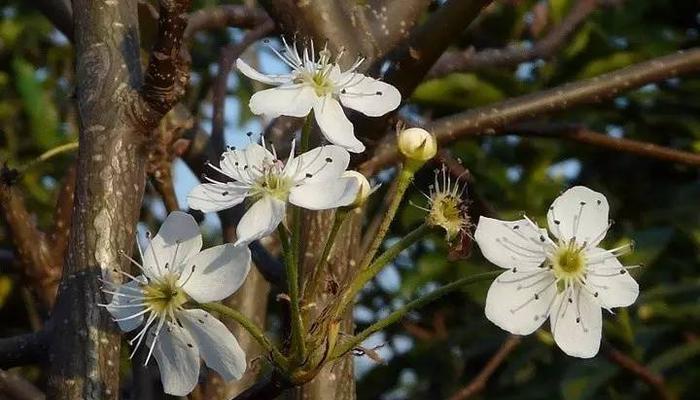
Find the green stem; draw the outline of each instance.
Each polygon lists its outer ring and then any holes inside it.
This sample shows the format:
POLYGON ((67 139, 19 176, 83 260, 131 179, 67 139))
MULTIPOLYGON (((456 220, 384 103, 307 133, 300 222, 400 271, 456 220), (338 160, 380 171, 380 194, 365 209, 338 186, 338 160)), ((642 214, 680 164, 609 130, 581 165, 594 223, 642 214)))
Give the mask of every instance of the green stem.
POLYGON ((474 275, 460 279, 454 282, 445 285, 424 296, 412 301, 395 311, 385 318, 373 324, 349 340, 337 346, 333 352, 329 360, 333 360, 338 358, 359 345, 371 335, 402 319, 402 317, 412 310, 423 306, 441 297, 466 285, 479 282, 493 278, 503 271, 494 271, 474 275))
POLYGON ((40 155, 35 159, 21 167, 21 171, 25 171, 37 164, 46 161, 51 158, 57 155, 75 150, 79 147, 79 142, 70 142, 53 148, 48 150, 40 155))
POLYGON ((307 116, 301 132, 300 149, 301 154, 309 150, 310 145, 310 141, 311 131, 313 126, 314 114, 313 109, 307 116))
POLYGON ((360 269, 362 270, 368 267, 374 257, 387 233, 407 189, 414 176, 414 171, 403 167, 399 173, 396 189, 391 201, 378 230, 365 255, 360 264, 360 269))
POLYGON ((304 338, 303 340, 304 330, 304 326, 300 309, 298 265, 295 261, 294 256, 293 246, 290 246, 288 235, 283 225, 280 225, 278 230, 282 244, 284 254, 288 288, 290 303, 290 316, 292 327, 291 326, 292 351, 298 360, 303 360, 306 352, 304 338))
POLYGON ((239 312, 220 303, 206 303, 202 304, 196 304, 197 307, 210 312, 215 312, 234 320, 240 324, 254 339, 262 347, 270 354, 273 360, 278 367, 284 370, 288 368, 288 361, 266 336, 258 326, 244 315, 239 312))
POLYGON ((385 265, 398 256, 400 252, 404 250, 425 236, 430 232, 430 227, 424 223, 409 233, 388 249, 376 259, 373 263, 363 270, 355 277, 346 291, 343 295, 339 303, 339 307, 337 315, 342 314, 347 306, 351 303, 359 291, 364 287, 366 283, 379 273, 385 265))
POLYGON ((328 257, 335 241, 338 231, 349 214, 349 210, 340 208, 336 210, 332 227, 323 249, 321 255, 316 264, 308 281, 309 283, 303 292, 304 298, 309 299, 317 292, 320 283, 319 281, 322 275, 321 272, 324 268, 327 262, 328 257))

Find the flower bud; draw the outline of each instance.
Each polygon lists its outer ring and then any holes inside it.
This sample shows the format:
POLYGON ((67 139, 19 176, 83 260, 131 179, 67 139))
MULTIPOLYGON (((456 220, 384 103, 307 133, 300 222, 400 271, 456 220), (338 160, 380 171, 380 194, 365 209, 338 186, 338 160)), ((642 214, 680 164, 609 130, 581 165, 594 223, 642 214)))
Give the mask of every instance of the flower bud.
POLYGON ((398 146, 400 151, 408 160, 420 162, 421 164, 429 160, 435 156, 437 151, 437 142, 434 136, 422 128, 410 128, 400 132, 398 136, 398 146))
POLYGON ((366 177, 362 174, 356 171, 349 170, 343 173, 342 177, 347 178, 353 178, 356 180, 359 187, 356 197, 355 201, 351 203, 348 207, 354 208, 362 206, 365 202, 371 193, 374 191, 366 177))

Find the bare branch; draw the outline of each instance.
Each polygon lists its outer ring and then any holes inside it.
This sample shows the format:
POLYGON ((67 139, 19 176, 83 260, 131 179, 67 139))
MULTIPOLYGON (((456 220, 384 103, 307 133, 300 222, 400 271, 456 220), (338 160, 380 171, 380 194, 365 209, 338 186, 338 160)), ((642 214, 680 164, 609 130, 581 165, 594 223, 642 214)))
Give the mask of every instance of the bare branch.
POLYGON ((45 360, 47 355, 48 343, 50 333, 47 326, 43 330, 7 338, 0 339, 0 368, 10 368, 30 364, 38 363, 45 360))
POLYGON ((566 43, 567 39, 587 18, 597 7, 598 0, 580 0, 575 3, 565 18, 544 37, 536 42, 530 47, 515 46, 511 47, 476 51, 472 49, 461 51, 452 51, 444 53, 435 64, 428 74, 428 78, 435 78, 454 72, 470 71, 495 67, 513 66, 523 62, 540 58, 546 59, 553 56, 558 49, 566 43))
POLYGON ((481 371, 468 385, 451 396, 449 400, 465 400, 477 394, 483 390, 490 378, 496 370, 505 360, 512 351, 517 347, 521 340, 518 336, 510 335, 504 342, 499 349, 486 364, 481 371))
POLYGON ((583 126, 574 124, 551 124, 523 123, 515 126, 507 132, 523 136, 536 136, 567 139, 572 141, 610 149, 615 151, 624 152, 636 155, 695 166, 700 166, 700 154, 670 148, 646 142, 624 138, 617 138, 590 130, 583 126))
POLYGON ((41 400, 45 399, 45 395, 31 383, 15 373, 2 370, 0 370, 0 393, 1 393, 8 397, 2 397, 17 400, 41 400))
MULTIPOLYGON (((474 109, 436 120, 426 126, 443 145, 464 137, 496 133, 517 121, 571 108, 577 105, 598 102, 615 96, 623 91, 700 69, 700 48, 694 48, 657 58, 592 78, 562 85, 548 90, 514 98, 495 104, 474 109)), ((376 151, 372 158, 362 164, 360 170, 368 176, 399 159, 395 145, 382 147, 376 151)))
POLYGON ((49 234, 50 246, 55 258, 60 264, 57 268, 57 276, 63 268, 63 261, 69 238, 76 179, 76 169, 74 164, 69 169, 63 179, 62 185, 58 194, 56 203, 56 207, 54 211, 53 226, 49 234))
POLYGON ((59 31, 64 34, 69 41, 73 41, 73 15, 71 1, 69 0, 35 0, 35 5, 40 12, 44 14, 59 31))
POLYGON ((140 90, 141 98, 140 109, 135 110, 135 114, 142 119, 143 126, 150 128, 155 128, 162 117, 171 109, 184 93, 188 79, 189 69, 182 57, 181 52, 183 41, 183 35, 188 22, 188 12, 190 5, 190 0, 159 0, 160 6, 158 24, 158 35, 150 57, 144 78, 144 83, 140 90))
POLYGON ((190 14, 188 23, 184 33, 184 37, 186 41, 192 38, 193 35, 199 31, 217 29, 228 27, 249 28, 254 28, 270 20, 268 15, 261 9, 248 7, 240 5, 220 5, 204 8, 196 11, 190 14))
POLYGON ((649 385, 657 394, 659 399, 670 400, 675 398, 674 396, 666 385, 663 376, 656 374, 645 366, 608 344, 605 344, 605 354, 608 359, 629 372, 633 374, 649 385))

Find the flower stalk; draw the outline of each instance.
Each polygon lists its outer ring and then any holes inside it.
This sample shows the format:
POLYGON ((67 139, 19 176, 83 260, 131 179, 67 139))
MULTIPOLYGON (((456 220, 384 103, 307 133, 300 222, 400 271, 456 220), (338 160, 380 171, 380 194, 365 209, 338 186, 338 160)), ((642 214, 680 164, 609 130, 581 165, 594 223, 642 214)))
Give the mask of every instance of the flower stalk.
POLYGON ((291 330, 292 352, 297 360, 303 360, 306 350, 303 338, 304 332, 304 326, 300 310, 299 289, 299 281, 298 270, 294 255, 293 243, 290 243, 290 239, 284 226, 280 225, 278 230, 283 249, 289 296, 290 306, 291 330))
POLYGON ((328 260, 327 259, 334 244, 340 228, 349 215, 351 210, 344 208, 340 208, 336 210, 332 227, 321 254, 312 272, 312 274, 306 286, 303 291, 303 297, 308 300, 316 293, 320 284, 321 272, 325 267, 328 260))
POLYGON ((239 323, 267 353, 271 356, 273 361, 279 368, 284 369, 288 368, 288 361, 257 325, 241 313, 231 308, 219 303, 197 303, 196 307, 206 311, 218 313, 231 319, 239 323))
POLYGON ((349 340, 337 345, 330 357, 329 361, 337 359, 358 346, 371 335, 402 319, 407 313, 415 309, 423 306, 449 293, 459 289, 467 285, 491 279, 496 276, 499 272, 487 272, 469 276, 447 284, 433 291, 426 295, 412 301, 395 311, 385 318, 373 324, 353 337, 349 340))

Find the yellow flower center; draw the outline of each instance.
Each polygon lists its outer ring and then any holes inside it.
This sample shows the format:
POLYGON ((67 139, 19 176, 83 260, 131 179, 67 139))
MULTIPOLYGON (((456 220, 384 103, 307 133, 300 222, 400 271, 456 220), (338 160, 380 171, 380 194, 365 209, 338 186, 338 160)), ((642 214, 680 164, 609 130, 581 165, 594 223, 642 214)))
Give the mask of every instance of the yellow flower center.
POLYGON ((176 274, 168 273, 160 280, 151 282, 144 287, 144 300, 157 314, 170 314, 184 305, 188 300, 186 293, 177 285, 178 277, 176 274))
POLYGON ((270 171, 267 171, 254 185, 251 191, 251 197, 254 202, 265 196, 271 196, 282 201, 287 201, 292 182, 289 178, 285 177, 278 173, 270 171))
POLYGON ((431 199, 430 209, 427 218, 428 225, 439 226, 445 229, 448 241, 454 238, 463 228, 467 226, 468 222, 464 213, 461 207, 462 202, 461 199, 451 193, 445 192, 435 192, 431 199))
POLYGON ((579 247, 574 244, 567 244, 560 247, 550 259, 555 275, 558 279, 578 279, 583 275, 586 269, 586 260, 583 251, 583 247, 579 247))

